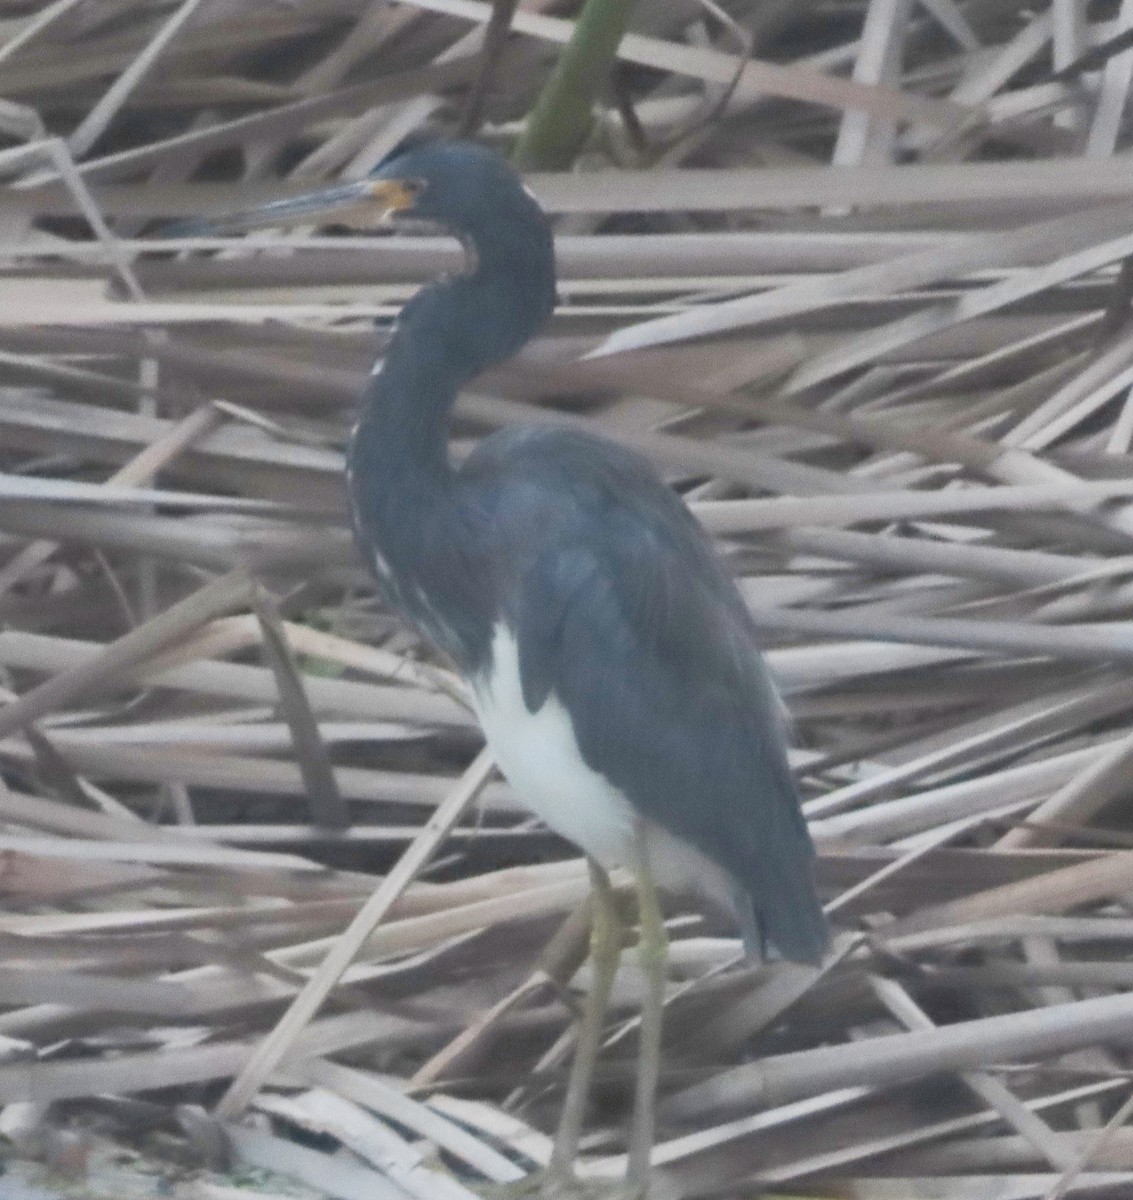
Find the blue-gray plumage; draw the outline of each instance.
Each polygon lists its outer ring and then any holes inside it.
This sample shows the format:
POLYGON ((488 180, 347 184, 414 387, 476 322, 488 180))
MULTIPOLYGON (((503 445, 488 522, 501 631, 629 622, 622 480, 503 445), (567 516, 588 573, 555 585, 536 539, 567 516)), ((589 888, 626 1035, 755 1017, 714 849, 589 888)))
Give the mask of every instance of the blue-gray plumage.
POLYGON ((750 614, 702 530, 644 459, 608 441, 568 431, 517 428, 488 437, 456 471, 447 454, 447 418, 460 387, 483 369, 514 354, 553 311, 555 279, 551 233, 538 205, 498 156, 470 143, 434 143, 409 150, 375 171, 371 185, 411 182, 402 208, 458 233, 470 249, 470 273, 425 287, 405 306, 382 368, 373 376, 349 453, 350 498, 358 540, 389 599, 450 655, 473 683, 490 740, 505 772, 541 815, 608 867, 621 858, 628 810, 597 836, 564 808, 590 809, 623 801, 650 825, 673 836, 657 853, 663 878, 695 886, 715 867, 741 905, 741 920, 793 960, 817 961, 828 938, 810 873, 813 853, 786 758, 778 700, 761 659, 750 614), (530 750, 505 744, 524 735, 561 777, 572 770, 550 741, 563 735, 563 718, 585 765, 614 796, 571 796, 569 779, 541 780, 530 750), (513 654, 525 713, 499 696, 499 658, 513 654), (697 851, 681 871, 674 841, 697 851), (520 728, 551 705, 558 718, 520 728))
POLYGON ((552 232, 539 206, 500 157, 470 143, 432 143, 399 154, 366 179, 212 223, 228 229, 319 220, 370 226, 391 210, 434 222, 461 236, 470 253, 468 273, 424 288, 405 305, 384 361, 372 377, 348 452, 348 493, 357 542, 389 601, 450 656, 467 677, 484 732, 503 773, 535 811, 588 855, 595 889, 592 928, 594 975, 543 1194, 576 1194, 570 1179, 606 1006, 622 946, 607 870, 628 865, 635 875, 645 991, 627 1178, 640 1197, 649 1190, 654 1092, 660 1066, 666 937, 656 881, 735 908, 749 945, 770 941, 791 960, 817 962, 828 936, 811 877, 813 852, 786 759, 779 702, 759 653, 751 616, 703 531, 644 459, 612 443, 575 432, 516 428, 487 437, 457 470, 448 461, 448 418, 460 387, 485 368, 512 356, 545 322, 555 306, 552 232))

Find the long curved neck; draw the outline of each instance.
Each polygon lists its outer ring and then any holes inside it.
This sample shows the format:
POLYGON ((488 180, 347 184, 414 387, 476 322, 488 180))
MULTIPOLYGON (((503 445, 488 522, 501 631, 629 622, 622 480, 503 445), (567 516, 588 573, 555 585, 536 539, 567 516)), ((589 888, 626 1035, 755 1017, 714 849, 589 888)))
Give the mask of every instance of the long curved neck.
POLYGON ((551 235, 540 212, 526 202, 520 213, 500 214, 500 233, 482 231, 469 248, 476 267, 471 273, 425 287, 406 303, 382 368, 370 380, 351 456, 369 470, 383 464, 382 475, 420 474, 421 484, 432 486, 449 474, 447 455, 448 418, 460 387, 485 369, 510 357, 531 338, 552 312, 554 301, 554 268, 551 235))
POLYGON ((460 387, 489 366, 511 356, 542 324, 553 303, 553 270, 547 234, 543 261, 531 261, 521 244, 476 243, 473 273, 424 288, 406 305, 383 366, 373 376, 365 394, 363 410, 348 451, 348 475, 351 509, 360 548, 384 585, 388 598, 422 625, 455 656, 468 658, 469 650, 469 597, 458 592, 460 575, 473 573, 483 531, 462 501, 458 480, 448 461, 448 418, 460 387))

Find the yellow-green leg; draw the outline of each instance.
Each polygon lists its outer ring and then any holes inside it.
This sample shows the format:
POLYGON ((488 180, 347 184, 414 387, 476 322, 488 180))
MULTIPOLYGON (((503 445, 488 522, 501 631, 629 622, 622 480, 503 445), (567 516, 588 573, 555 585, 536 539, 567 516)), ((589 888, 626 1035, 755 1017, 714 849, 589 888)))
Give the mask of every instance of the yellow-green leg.
POLYGON ((650 1159, 654 1141, 655 1099, 660 1070, 665 974, 669 945, 663 913, 650 862, 647 833, 639 822, 635 830, 635 853, 634 869, 640 922, 639 958, 647 987, 642 1006, 634 1109, 627 1168, 627 1184, 633 1196, 647 1197, 650 1177, 650 1159))
POLYGON ((573 1168, 584 1123, 587 1100, 600 1047, 609 998, 618 967, 622 942, 622 934, 616 899, 606 872, 594 861, 588 860, 592 886, 591 958, 593 966, 593 982, 584 1006, 561 1118, 547 1171, 552 1181, 560 1181, 566 1190, 573 1179, 573 1168))

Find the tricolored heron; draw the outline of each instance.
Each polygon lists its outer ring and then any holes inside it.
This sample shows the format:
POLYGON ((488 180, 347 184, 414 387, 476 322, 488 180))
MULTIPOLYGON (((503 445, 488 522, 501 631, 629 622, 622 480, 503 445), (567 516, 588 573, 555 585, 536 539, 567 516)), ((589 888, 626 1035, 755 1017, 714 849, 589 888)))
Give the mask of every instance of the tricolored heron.
POLYGON ((347 483, 356 539, 387 600, 454 661, 469 681, 480 724, 505 776, 539 817, 586 853, 595 887, 592 949, 595 968, 551 1163, 552 1178, 569 1179, 621 940, 607 873, 616 866, 632 869, 638 894, 642 959, 647 979, 629 1167, 634 1190, 645 1191, 653 1132, 653 1098, 659 1067, 666 933, 655 884, 733 905, 750 946, 769 941, 788 959, 813 963, 822 956, 828 936, 811 877, 813 852, 786 757, 779 702, 759 652, 752 617, 703 531, 643 458, 609 441, 562 428, 514 428, 495 433, 454 470, 447 453, 448 418, 461 385, 522 347, 549 318, 555 302, 554 240, 541 208, 501 157, 469 142, 419 144, 383 164, 365 180, 282 202, 219 223, 228 230, 283 223, 376 224, 392 211, 436 223, 460 237, 470 252, 467 273, 423 288, 405 306, 383 362, 371 378, 348 451, 347 483))

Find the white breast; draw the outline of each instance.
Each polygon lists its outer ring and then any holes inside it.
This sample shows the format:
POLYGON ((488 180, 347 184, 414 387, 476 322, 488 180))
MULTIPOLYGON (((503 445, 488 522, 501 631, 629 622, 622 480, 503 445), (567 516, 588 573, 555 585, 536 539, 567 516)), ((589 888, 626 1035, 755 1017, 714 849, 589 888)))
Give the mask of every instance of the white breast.
POLYGON ((631 863, 633 812, 623 794, 583 761, 568 711, 552 693, 536 713, 528 711, 522 693, 517 642, 511 631, 502 623, 495 628, 488 667, 473 683, 474 705, 484 733, 501 770, 523 801, 549 826, 607 868, 631 863))

